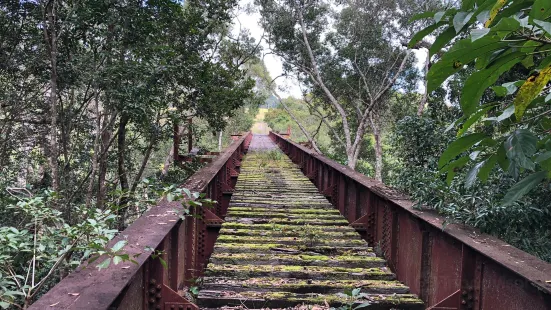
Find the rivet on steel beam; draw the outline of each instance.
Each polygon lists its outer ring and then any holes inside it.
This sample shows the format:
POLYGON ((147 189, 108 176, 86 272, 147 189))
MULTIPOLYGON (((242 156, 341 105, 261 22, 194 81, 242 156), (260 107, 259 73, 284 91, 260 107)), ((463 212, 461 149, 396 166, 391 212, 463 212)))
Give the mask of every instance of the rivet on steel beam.
POLYGON ((173 305, 171 305, 170 309, 175 309, 175 306, 173 305))
POLYGON ((462 299, 461 302, 462 306, 463 305, 467 304, 466 300, 462 299))
POLYGON ((160 294, 156 294, 155 298, 157 299, 161 299, 161 294, 159 293, 160 294))
POLYGON ((156 286, 156 290, 159 291, 163 288, 162 287, 160 284, 156 286))
POLYGON ((149 301, 150 304, 154 304, 155 303, 155 299, 154 298, 150 298, 149 301))
POLYGON ((160 310, 161 308, 160 304, 159 306, 158 304, 155 308, 155 309, 160 310))
POLYGON ((151 279, 150 282, 150 283, 154 285, 155 283, 156 285, 156 280, 155 279, 151 279))
POLYGON ((148 291, 152 294, 155 294, 156 292, 155 288, 152 288, 148 291))
POLYGON ((463 290, 462 293, 463 296, 466 296, 467 295, 467 291, 463 290))
POLYGON ((179 309, 184 309, 184 307, 185 306, 181 305, 180 304, 179 309))

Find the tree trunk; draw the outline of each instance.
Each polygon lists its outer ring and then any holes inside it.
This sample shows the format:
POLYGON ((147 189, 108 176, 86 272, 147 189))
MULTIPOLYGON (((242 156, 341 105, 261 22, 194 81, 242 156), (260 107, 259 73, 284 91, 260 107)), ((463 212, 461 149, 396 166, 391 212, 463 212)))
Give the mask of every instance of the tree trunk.
POLYGON ((310 134, 300 122, 287 106, 277 92, 273 91, 273 93, 276 97, 285 110, 295 122, 299 127, 308 140, 312 145, 312 146, 317 153, 322 154, 315 141, 311 136, 310 134))
POLYGON ((112 128, 114 124, 116 117, 115 113, 111 116, 107 113, 104 118, 101 135, 101 150, 99 162, 98 177, 97 207, 102 209, 104 204, 107 191, 107 187, 105 183, 106 179, 108 162, 107 164, 108 155, 108 151, 110 147, 111 143, 111 138, 113 134, 112 128))
POLYGON ((154 147, 157 143, 157 137, 155 134, 151 139, 146 150, 145 154, 140 167, 134 179, 132 187, 130 191, 130 197, 134 197, 133 196, 145 170, 154 147))
POLYGON ((117 140, 118 150, 117 154, 118 168, 118 176, 120 184, 122 194, 120 199, 118 208, 117 212, 119 216, 118 222, 119 230, 123 230, 124 226, 125 219, 126 209, 129 199, 129 185, 128 178, 126 170, 125 162, 126 144, 126 127, 128 123, 129 119, 128 115, 126 113, 122 113, 120 118, 118 132, 117 140))
POLYGON ((87 191, 86 200, 86 207, 89 208, 92 200, 93 194, 94 183, 96 178, 95 177, 98 166, 98 153, 100 152, 99 145, 101 133, 101 118, 99 110, 99 103, 97 93, 94 99, 94 108, 96 119, 95 127, 96 135, 94 141, 94 148, 92 158, 91 167, 90 178, 87 191))
POLYGON ((422 115, 428 98, 428 74, 430 67, 430 54, 428 50, 427 53, 427 58, 425 62, 424 73, 424 84, 425 90, 422 97, 421 102, 420 100, 417 113, 418 117, 422 115))
POLYGON ((47 3, 47 8, 46 8, 48 17, 47 26, 44 31, 45 31, 46 44, 49 46, 49 58, 51 67, 50 78, 50 92, 49 96, 50 106, 50 129, 49 152, 48 160, 51 172, 52 182, 52 188, 55 192, 59 192, 60 189, 59 184, 58 153, 57 136, 57 69, 57 35, 55 25, 56 1, 51 1, 47 3))
POLYGON ((347 166, 352 169, 355 170, 355 168, 357 164, 357 156, 355 156, 354 151, 350 150, 348 151, 347 152, 347 166))
POLYGON ((373 119, 371 119, 371 123, 375 141, 375 179, 382 182, 383 162, 383 151, 382 147, 381 134, 379 126, 373 119))
POLYGON ((222 141, 223 131, 221 131, 219 132, 218 143, 218 151, 221 152, 222 148, 222 141))

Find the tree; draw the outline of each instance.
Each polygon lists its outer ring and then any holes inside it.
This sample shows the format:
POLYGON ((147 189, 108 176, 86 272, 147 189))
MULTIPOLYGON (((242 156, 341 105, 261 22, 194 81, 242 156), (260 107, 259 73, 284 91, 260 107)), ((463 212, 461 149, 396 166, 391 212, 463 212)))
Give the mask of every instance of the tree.
POLYGON ((454 8, 443 12, 429 13, 419 18, 433 18, 435 23, 426 30, 421 31, 417 37, 422 37, 438 27, 448 27, 437 39, 433 48, 439 50, 447 46, 451 46, 431 68, 428 75, 428 90, 432 91, 452 75, 467 68, 469 73, 462 90, 460 104, 463 114, 455 123, 459 128, 457 138, 442 155, 439 162, 439 167, 451 174, 471 160, 475 163, 466 176, 466 187, 472 186, 477 178, 485 182, 496 166, 515 178, 524 177, 512 187, 502 200, 505 205, 511 204, 551 177, 551 144, 548 132, 551 128, 549 102, 551 98, 548 84, 551 78, 551 58, 549 52, 551 41, 551 3, 545 0, 527 1, 470 1, 464 0, 459 9, 454 8), (526 79, 512 80, 500 85, 495 84, 501 76, 513 70, 522 71, 524 66, 526 79), (481 98, 491 90, 502 99, 481 105, 481 98))
POLYGON ((188 117, 201 118, 216 130, 223 129, 239 109, 254 96, 254 81, 247 76, 245 64, 257 55, 258 45, 242 34, 237 41, 229 35, 232 11, 236 9, 237 1, 216 0, 162 1, 75 1, 43 0, 37 1, 0 1, 0 144, 0 218, 2 239, 17 230, 21 234, 19 255, 13 254, 4 245, 0 255, 0 308, 6 307, 6 303, 25 307, 56 280, 65 276, 74 265, 89 258, 89 254, 102 250, 108 239, 142 213, 149 205, 143 197, 158 198, 156 182, 143 183, 144 177, 154 177, 159 158, 167 153, 165 149, 172 139, 173 123, 188 117), (33 283, 23 288, 18 287, 18 275, 33 275, 24 277, 33 283), (9 293, 23 290, 24 296, 9 293), (23 213, 22 206, 31 208, 23 213), (101 242, 95 243, 96 235, 101 242))
MULTIPOLYGON (((332 12, 331 3, 322 1, 285 1, 263 0, 258 2, 261 7, 262 24, 267 33, 272 52, 283 58, 285 71, 296 75, 306 88, 305 93, 313 93, 313 100, 308 100, 312 110, 331 130, 335 142, 342 145, 346 153, 348 167, 355 168, 365 135, 370 128, 377 133, 376 111, 384 108, 389 96, 390 91, 410 69, 412 61, 408 53, 399 46, 393 44, 393 32, 386 24, 395 18, 395 7, 387 1, 347 1, 339 12, 332 12), (331 121, 338 120, 338 129, 331 125, 331 121), (333 13, 334 23, 330 22, 333 13)), ((378 161, 378 179, 382 168, 382 161, 378 161)))

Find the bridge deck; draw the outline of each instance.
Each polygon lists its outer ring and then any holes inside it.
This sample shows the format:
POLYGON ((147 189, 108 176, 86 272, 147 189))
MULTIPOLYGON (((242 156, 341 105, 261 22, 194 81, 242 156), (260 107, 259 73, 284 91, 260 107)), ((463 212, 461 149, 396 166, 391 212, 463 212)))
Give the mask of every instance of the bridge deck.
POLYGON ((238 308, 259 309, 274 308, 319 309, 348 304, 370 303, 369 309, 423 309, 424 305, 415 295, 409 294, 409 288, 395 280, 395 276, 386 266, 385 260, 377 257, 373 248, 369 246, 338 212, 290 160, 277 147, 267 136, 254 136, 249 153, 243 160, 240 174, 227 214, 204 277, 198 299, 198 305, 203 308, 238 308), (361 288, 360 294, 353 298, 347 298, 341 294, 355 288, 361 288))

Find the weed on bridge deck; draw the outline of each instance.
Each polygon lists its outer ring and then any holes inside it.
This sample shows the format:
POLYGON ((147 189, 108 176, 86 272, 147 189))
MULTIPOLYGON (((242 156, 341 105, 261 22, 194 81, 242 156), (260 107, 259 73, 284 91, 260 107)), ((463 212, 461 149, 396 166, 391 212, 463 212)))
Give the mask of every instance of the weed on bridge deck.
POLYGON ((424 309, 424 304, 414 295, 410 294, 407 287, 395 280, 395 276, 386 266, 386 262, 375 254, 340 214, 289 159, 278 149, 267 136, 255 136, 248 154, 242 163, 241 172, 228 211, 199 292, 198 303, 201 308, 248 309, 274 308, 317 309, 344 306, 351 308, 362 304, 371 309, 424 309))

